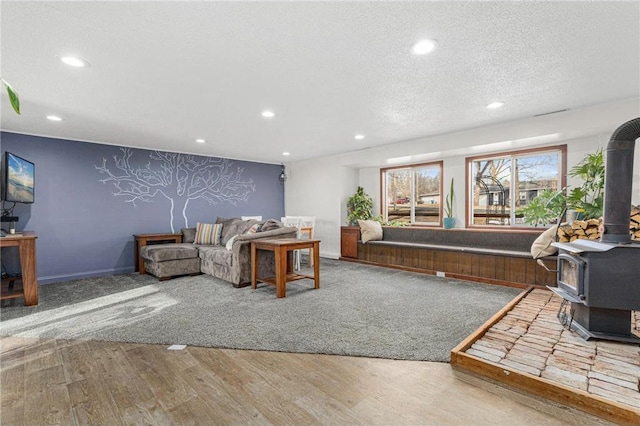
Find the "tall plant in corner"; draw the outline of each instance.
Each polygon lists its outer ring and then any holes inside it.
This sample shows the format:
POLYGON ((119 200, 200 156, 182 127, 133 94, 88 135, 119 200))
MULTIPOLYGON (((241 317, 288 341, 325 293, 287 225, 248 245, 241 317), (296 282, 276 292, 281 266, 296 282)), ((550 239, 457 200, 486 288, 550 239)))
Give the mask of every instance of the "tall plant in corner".
POLYGON ((582 180, 581 185, 575 187, 565 194, 565 188, 553 191, 548 189, 543 191, 524 207, 518 210, 516 214, 522 214, 524 223, 535 225, 544 225, 557 222, 562 219, 566 210, 575 210, 575 219, 583 220, 601 217, 603 213, 605 166, 603 150, 600 148, 594 153, 587 154, 584 158, 569 171, 568 175, 582 180))
POLYGON ((5 81, 1 76, 0 80, 5 87, 6 87, 7 93, 9 97, 10 102, 15 112, 19 115, 20 115, 20 105, 19 98, 17 93, 9 83, 5 81))
POLYGON ((368 220, 372 218, 373 199, 369 195, 365 193, 362 187, 358 186, 356 193, 349 198, 347 202, 347 206, 348 214, 347 218, 349 225, 358 225, 358 220, 368 220))
POLYGON ((443 220, 443 224, 445 229, 452 229, 455 225, 455 218, 453 215, 453 209, 455 193, 454 192, 454 177, 451 180, 449 191, 445 198, 445 202, 444 209, 445 217, 443 220))
POLYGON ((568 208, 575 209, 580 219, 600 218, 603 214, 604 192, 605 167, 603 150, 600 148, 594 153, 588 154, 576 165, 569 171, 569 176, 580 178, 582 182, 581 186, 573 188, 567 196, 567 202, 568 208))

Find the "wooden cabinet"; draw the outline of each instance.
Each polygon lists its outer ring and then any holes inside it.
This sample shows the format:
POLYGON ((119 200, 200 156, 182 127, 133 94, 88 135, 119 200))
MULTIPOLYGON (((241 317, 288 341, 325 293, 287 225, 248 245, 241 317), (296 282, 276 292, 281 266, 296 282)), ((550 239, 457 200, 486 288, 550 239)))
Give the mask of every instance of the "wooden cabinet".
POLYGON ((38 305, 38 289, 36 259, 36 243, 37 235, 31 231, 24 231, 14 234, 10 234, 4 237, 0 238, 0 248, 17 247, 20 259, 22 287, 13 287, 13 280, 5 279, 2 280, 2 289, 6 291, 0 295, 1 300, 20 297, 24 298, 24 302, 25 306, 38 305))
POLYGON ((358 242, 360 238, 360 228, 357 226, 341 226, 341 258, 349 258, 358 259, 358 242))

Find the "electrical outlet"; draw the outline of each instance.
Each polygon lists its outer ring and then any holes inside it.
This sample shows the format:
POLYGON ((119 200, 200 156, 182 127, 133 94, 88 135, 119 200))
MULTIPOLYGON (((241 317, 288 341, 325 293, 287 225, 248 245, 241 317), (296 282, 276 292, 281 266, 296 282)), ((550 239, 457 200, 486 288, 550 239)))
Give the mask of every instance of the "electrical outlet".
POLYGON ((445 272, 437 271, 436 274, 437 277, 445 277, 445 272))

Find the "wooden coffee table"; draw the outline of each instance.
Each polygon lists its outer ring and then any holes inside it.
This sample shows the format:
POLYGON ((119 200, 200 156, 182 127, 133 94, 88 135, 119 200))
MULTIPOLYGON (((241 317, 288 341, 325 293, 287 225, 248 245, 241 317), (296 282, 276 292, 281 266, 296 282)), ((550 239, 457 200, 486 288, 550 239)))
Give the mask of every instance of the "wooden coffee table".
POLYGON ((320 288, 319 263, 319 246, 320 240, 314 239, 259 239, 251 241, 252 289, 256 289, 258 280, 276 286, 276 296, 283 299, 286 295, 286 283, 292 281, 302 279, 313 279, 315 283, 314 289, 320 288), (314 272, 313 276, 295 273, 293 269, 293 262, 289 260, 289 252, 300 249, 312 249, 313 257, 313 268, 314 272), (258 277, 258 256, 259 250, 273 251, 275 256, 275 277, 258 277))

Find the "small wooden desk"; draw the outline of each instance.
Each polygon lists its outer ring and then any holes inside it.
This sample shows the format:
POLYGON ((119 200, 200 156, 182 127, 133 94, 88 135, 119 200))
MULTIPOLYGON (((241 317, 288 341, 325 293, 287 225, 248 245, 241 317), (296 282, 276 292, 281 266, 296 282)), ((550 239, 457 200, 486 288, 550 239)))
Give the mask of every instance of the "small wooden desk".
POLYGON ((252 286, 256 290, 258 281, 264 282, 276 286, 276 296, 283 299, 286 295, 286 283, 291 281, 308 278, 314 280, 316 289, 320 288, 319 261, 319 246, 320 240, 286 239, 259 239, 251 241, 252 286), (300 274, 294 272, 292 263, 288 261, 288 252, 307 248, 312 249, 314 274, 313 276, 300 274), (275 256, 275 277, 258 277, 258 250, 262 250, 273 251, 275 256))
POLYGON ((144 262, 140 255, 140 248, 152 244, 175 243, 182 243, 182 233, 158 233, 156 234, 134 234, 134 271, 139 271, 141 275, 146 273, 144 262))
POLYGON ((25 306, 38 305, 38 290, 36 260, 36 246, 35 242, 37 235, 31 231, 25 231, 15 234, 10 234, 5 237, 0 237, 0 248, 11 247, 18 247, 21 267, 22 290, 17 289, 9 293, 0 295, 0 300, 23 297, 25 306))

